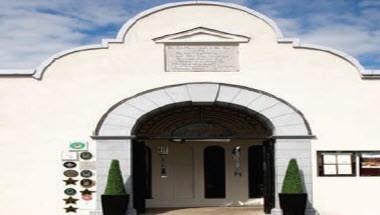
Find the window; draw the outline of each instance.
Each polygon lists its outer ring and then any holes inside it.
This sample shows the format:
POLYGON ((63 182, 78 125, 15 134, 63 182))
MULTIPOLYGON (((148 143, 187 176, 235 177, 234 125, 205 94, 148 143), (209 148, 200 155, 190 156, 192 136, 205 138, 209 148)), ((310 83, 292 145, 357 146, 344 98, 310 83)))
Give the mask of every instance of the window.
POLYGON ((380 152, 370 152, 366 153, 361 153, 360 156, 360 176, 380 176, 380 152))
POLYGON ((355 153, 351 152, 334 152, 328 151, 330 152, 318 152, 318 164, 319 176, 354 176, 356 175, 355 166, 355 153))

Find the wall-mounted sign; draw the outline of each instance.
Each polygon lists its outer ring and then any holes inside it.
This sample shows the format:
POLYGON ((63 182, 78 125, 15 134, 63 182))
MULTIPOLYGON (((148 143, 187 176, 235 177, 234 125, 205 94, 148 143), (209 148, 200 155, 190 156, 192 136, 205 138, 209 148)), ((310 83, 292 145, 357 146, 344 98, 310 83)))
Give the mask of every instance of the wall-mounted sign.
POLYGON ((61 157, 62 160, 65 161, 76 161, 78 160, 78 156, 77 152, 62 152, 61 157))
POLYGON ((64 176, 69 177, 76 177, 80 174, 75 170, 67 170, 63 172, 64 176))
POLYGON ((62 200, 65 201, 65 204, 76 204, 76 203, 79 199, 74 198, 70 196, 70 197, 62 200))
POLYGON ((68 213, 72 212, 76 213, 76 210, 79 209, 71 206, 64 208, 67 214, 68 213))
POLYGON ((236 72, 239 70, 238 51, 238 44, 211 44, 213 45, 205 44, 207 45, 199 44, 182 44, 180 45, 176 44, 172 45, 165 45, 165 49, 166 69, 167 72, 236 72))
POLYGON ((90 194, 95 193, 95 191, 91 191, 91 190, 86 189, 82 191, 80 191, 82 195, 92 195, 90 194))
POLYGON ((68 169, 76 167, 78 165, 74 162, 69 161, 67 162, 66 162, 62 165, 66 168, 70 168, 68 169))
POLYGON ((74 188, 66 188, 64 191, 65 194, 71 196, 75 195, 77 192, 74 188))
POLYGON ((82 161, 84 162, 80 162, 79 169, 82 170, 95 170, 96 168, 96 162, 94 161, 82 161))
POLYGON ((89 201, 93 199, 92 195, 82 195, 82 199, 86 201, 89 201))
POLYGON ((360 175, 363 176, 379 176, 380 174, 380 153, 372 152, 374 153, 362 153, 360 156, 360 175))
POLYGON ((69 145, 70 151, 84 151, 88 150, 88 144, 87 142, 75 141, 76 142, 71 142, 69 145))
POLYGON ((88 188, 93 187, 95 185, 95 181, 94 181, 90 179, 84 179, 80 181, 80 185, 83 187, 88 188))
POLYGON ((85 178, 88 178, 93 176, 93 175, 92 171, 88 170, 84 170, 82 171, 81 171, 80 175, 85 178))
POLYGON ((78 182, 78 180, 75 180, 71 178, 67 178, 69 179, 63 180, 65 183, 65 185, 76 185, 76 182, 78 182))
POLYGON ((81 153, 80 154, 80 158, 84 160, 88 160, 92 159, 93 156, 92 153, 88 152, 83 152, 81 153))
POLYGON ((240 160, 241 154, 240 156, 241 150, 240 146, 238 146, 236 147, 232 150, 232 157, 235 162, 235 165, 234 176, 242 176, 242 174, 240 160))

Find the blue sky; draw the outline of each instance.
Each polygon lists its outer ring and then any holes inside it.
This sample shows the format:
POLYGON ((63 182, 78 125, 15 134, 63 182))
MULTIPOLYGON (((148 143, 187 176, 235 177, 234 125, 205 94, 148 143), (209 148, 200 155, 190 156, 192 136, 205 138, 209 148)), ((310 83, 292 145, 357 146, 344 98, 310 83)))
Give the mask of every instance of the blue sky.
MULTIPOLYGON (((1 46, 0 53, 0 69, 28 69, 36 67, 42 61, 54 53, 78 46, 99 43, 102 38, 114 38, 120 28, 127 20, 143 10, 162 4, 176 1, 160 0, 13 0, 0 0, 0 42, 1 46)), ((285 36, 292 38, 300 38, 302 42, 331 47, 345 52, 357 58, 367 68, 380 68, 380 0, 225 0, 224 2, 231 2, 246 6, 263 14, 275 20, 285 36)))

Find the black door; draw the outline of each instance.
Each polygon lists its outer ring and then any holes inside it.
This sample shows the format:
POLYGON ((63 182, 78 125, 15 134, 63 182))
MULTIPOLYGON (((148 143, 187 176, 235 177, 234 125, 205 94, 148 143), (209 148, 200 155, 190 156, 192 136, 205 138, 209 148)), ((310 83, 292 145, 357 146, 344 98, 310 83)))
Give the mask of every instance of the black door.
POLYGON ((249 198, 262 198, 263 196, 264 187, 263 168, 263 146, 261 145, 255 145, 248 148, 248 163, 249 175, 248 173, 249 181, 249 198))
POLYGON ((133 140, 132 143, 132 149, 133 151, 132 156, 133 158, 132 163, 133 167, 132 168, 133 174, 132 172, 133 178, 132 176, 133 182, 133 205, 135 209, 136 209, 138 213, 144 213, 145 211, 146 186, 146 169, 145 171, 146 166, 145 162, 146 158, 145 153, 145 149, 144 142, 142 141, 133 140))
POLYGON ((208 146, 204 151, 204 173, 205 181, 204 179, 205 185, 205 198, 225 198, 225 152, 223 148, 218 146, 208 146))
POLYGON ((275 203, 275 196, 274 169, 274 139, 272 139, 264 141, 263 146, 263 156, 264 164, 263 162, 264 188, 264 209, 265 213, 270 214, 272 208, 273 210, 275 203))

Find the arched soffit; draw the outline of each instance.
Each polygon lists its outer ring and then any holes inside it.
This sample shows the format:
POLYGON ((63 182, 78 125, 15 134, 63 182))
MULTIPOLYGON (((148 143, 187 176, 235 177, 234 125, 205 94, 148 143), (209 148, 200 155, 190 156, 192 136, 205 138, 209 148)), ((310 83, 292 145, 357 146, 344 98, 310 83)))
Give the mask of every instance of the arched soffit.
POLYGON ((164 4, 147 10, 140 13, 125 23, 119 31, 116 38, 112 39, 103 39, 101 44, 83 46, 63 51, 53 55, 44 61, 34 69, 24 70, 6 69, 0 70, 0 76, 21 76, 32 77, 38 80, 42 79, 44 73, 51 64, 55 61, 67 55, 78 52, 83 51, 99 49, 107 49, 110 44, 120 44, 125 42, 124 40, 125 36, 134 25, 140 20, 148 16, 161 11, 182 6, 195 5, 208 5, 228 8, 238 10, 256 17, 262 20, 270 26, 276 34, 278 43, 284 43, 293 44, 293 48, 298 48, 314 50, 327 52, 345 60, 354 66, 359 72, 363 79, 375 79, 380 78, 380 70, 366 70, 357 59, 343 52, 327 47, 309 44, 302 44, 297 38, 284 38, 281 31, 273 20, 262 14, 249 8, 239 5, 231 3, 227 3, 208 1, 188 1, 184 2, 180 2, 164 4))
POLYGON ((208 105, 202 104, 198 105, 190 102, 172 104, 152 111, 139 118, 132 131, 133 135, 139 138, 159 138, 182 139, 197 139, 210 138, 214 139, 223 138, 227 138, 231 139, 236 138, 267 138, 272 136, 273 126, 267 121, 265 117, 256 112, 254 112, 240 106, 216 102, 208 105))
POLYGON ((313 136, 307 121, 301 112, 285 101, 268 93, 258 90, 240 86, 220 83, 185 83, 187 84, 171 85, 143 92, 121 101, 109 109, 103 116, 99 122, 95 131, 95 137, 107 137, 128 136, 133 137, 133 129, 138 120, 155 110, 171 105, 184 103, 201 104, 209 104, 220 103, 226 105, 231 104, 256 113, 269 123, 272 128, 272 136, 313 136))

